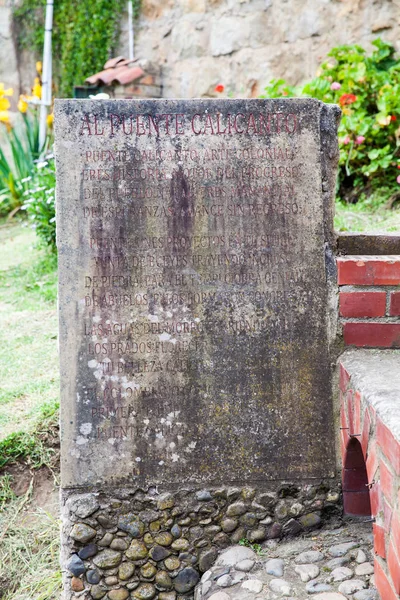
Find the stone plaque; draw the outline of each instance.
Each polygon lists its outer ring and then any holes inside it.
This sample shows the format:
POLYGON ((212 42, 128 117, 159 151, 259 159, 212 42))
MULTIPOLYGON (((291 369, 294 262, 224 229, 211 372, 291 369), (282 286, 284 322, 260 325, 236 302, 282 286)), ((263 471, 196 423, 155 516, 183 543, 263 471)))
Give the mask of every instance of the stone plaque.
POLYGON ((158 100, 150 101, 56 100, 57 209, 60 274, 60 343, 62 390, 62 484, 63 488, 110 483, 179 485, 184 481, 192 484, 247 483, 333 477, 334 461, 329 347, 328 292, 324 247, 329 235, 332 193, 322 154, 326 122, 335 122, 336 110, 312 99, 282 100, 158 100))

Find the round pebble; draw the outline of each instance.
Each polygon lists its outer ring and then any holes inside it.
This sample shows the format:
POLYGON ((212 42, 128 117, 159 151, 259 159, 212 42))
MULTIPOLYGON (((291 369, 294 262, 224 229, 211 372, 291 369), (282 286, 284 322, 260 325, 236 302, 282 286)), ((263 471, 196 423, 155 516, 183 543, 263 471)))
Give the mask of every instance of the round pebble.
POLYGON ((250 559, 245 559, 241 561, 240 561, 235 565, 235 569, 239 571, 245 572, 249 572, 254 567, 255 561, 250 559))
POLYGON ((361 576, 370 575, 374 573, 374 568, 372 564, 368 562, 364 562, 364 563, 358 565, 355 569, 355 573, 357 576, 361 576))
POLYGON ((354 592, 361 590, 366 587, 366 583, 364 581, 355 579, 351 579, 341 583, 339 586, 339 592, 343 593, 345 595, 349 595, 354 594, 354 592))
POLYGON ((298 555, 295 561, 298 564, 304 564, 315 563, 323 560, 324 556, 321 552, 317 551, 314 551, 310 550, 312 551, 307 551, 302 553, 298 555))
MULTIPOLYGON (((275 592, 287 597, 291 595, 291 587, 289 583, 282 579, 273 579, 269 582, 269 586, 271 590, 271 591, 275 592)), ((245 584, 242 584, 242 588, 243 586, 245 584)))
POLYGON ((250 579, 244 582, 243 582, 241 587, 254 593, 257 594, 261 592, 263 587, 263 582, 257 579, 250 579))
POLYGON ((300 577, 302 582, 306 583, 311 580, 315 579, 319 575, 320 571, 319 567, 315 564, 306 564, 304 565, 298 565, 295 567, 295 571, 300 577))
POLYGON ((283 576, 284 572, 284 561, 281 559, 271 559, 267 561, 265 565, 265 569, 267 574, 272 575, 279 578, 283 576))

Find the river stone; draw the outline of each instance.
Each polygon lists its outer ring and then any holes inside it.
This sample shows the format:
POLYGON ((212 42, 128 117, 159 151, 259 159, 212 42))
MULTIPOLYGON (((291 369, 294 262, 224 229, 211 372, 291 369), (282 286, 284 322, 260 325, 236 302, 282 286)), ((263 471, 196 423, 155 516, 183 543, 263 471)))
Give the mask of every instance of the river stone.
POLYGON ((246 511, 246 505, 242 502, 238 502, 231 504, 228 508, 226 513, 227 517, 233 517, 242 515, 247 512, 246 511))
POLYGON ((265 540, 267 536, 265 528, 263 528, 259 527, 259 528, 252 530, 247 533, 247 539, 252 543, 261 542, 265 540))
POLYGON ((78 497, 69 499, 67 502, 68 509, 73 513, 79 518, 85 519, 94 513, 99 507, 99 505, 94 495, 92 494, 85 494, 78 497))
POLYGON ((176 524, 171 528, 171 534, 172 534, 174 538, 179 538, 182 534, 182 530, 180 526, 176 524))
POLYGON ((126 515, 120 516, 118 522, 118 526, 121 530, 126 532, 134 538, 138 538, 143 536, 145 530, 145 526, 143 522, 139 519, 137 515, 131 513, 126 515))
POLYGON ((115 567, 119 565, 122 559, 122 556, 120 552, 109 549, 105 549, 93 558, 93 562, 98 568, 105 569, 115 567))
POLYGON ((83 583, 82 579, 81 579, 77 577, 72 577, 71 582, 71 587, 74 592, 79 592, 83 591, 84 587, 84 583, 83 583))
POLYGON ((230 596, 226 593, 221 591, 218 591, 210 596, 208 599, 209 600, 230 600, 230 596))
POLYGON ((112 576, 105 577, 104 583, 109 587, 118 584, 118 577, 117 577, 114 575, 112 576))
POLYGON ((257 579, 250 579, 248 580, 243 582, 241 586, 242 589, 245 589, 256 594, 260 593, 262 590, 263 586, 263 582, 257 579))
MULTIPOLYGON (((282 596, 287 597, 291 595, 291 584, 286 581, 282 579, 272 579, 269 583, 269 587, 272 591, 281 595, 282 596)), ((243 586, 245 584, 242 584, 242 588, 243 586)))
POLYGON ((83 562, 80 557, 76 554, 75 554, 71 556, 66 565, 67 569, 75 576, 78 577, 84 573, 85 571, 85 566, 83 562))
POLYGON ((359 564, 361 564, 367 561, 367 557, 365 553, 362 549, 359 549, 356 556, 356 562, 359 564))
POLYGON ((173 590, 172 592, 161 592, 158 597, 158 600, 176 600, 176 594, 173 590))
POLYGON ((275 558, 277 559, 271 559, 266 562, 265 567, 266 573, 275 577, 283 577, 284 571, 284 561, 281 559, 275 558))
POLYGON ((97 553, 98 549, 96 544, 94 542, 83 548, 78 552, 78 556, 83 560, 85 560, 93 556, 97 553))
POLYGON ((325 593, 318 594, 314 596, 313 595, 313 600, 346 600, 346 597, 339 593, 333 592, 323 592, 325 593))
POLYGON ((355 575, 360 576, 370 575, 374 573, 374 568, 372 564, 368 562, 364 562, 364 563, 357 565, 355 569, 355 575))
POLYGON ((165 546, 166 547, 170 546, 174 539, 170 532, 162 532, 155 536, 154 539, 155 543, 161 546, 165 546))
POLYGON ((344 567, 339 567, 333 570, 329 578, 330 581, 338 582, 343 581, 350 579, 353 575, 353 573, 352 569, 342 566, 344 567))
POLYGON ((200 579, 199 574, 196 570, 190 567, 186 567, 186 568, 179 572, 175 579, 174 578, 173 583, 175 590, 179 593, 184 593, 188 592, 194 588, 200 579))
POLYGON ((327 592, 331 590, 332 586, 326 583, 320 582, 316 580, 310 580, 306 585, 306 590, 308 594, 314 594, 320 592, 327 592))
POLYGON ((244 573, 251 571, 255 563, 255 561, 250 559, 245 559, 241 561, 240 561, 235 565, 235 569, 239 571, 246 572, 244 573))
POLYGON ((143 583, 131 594, 132 598, 134 598, 140 600, 151 600, 155 597, 156 593, 156 590, 154 586, 150 583, 143 583))
POLYGON ((303 565, 297 565, 295 568, 295 572, 300 576, 302 583, 306 583, 311 580, 317 578, 320 572, 319 567, 315 564, 305 564, 303 565))
POLYGON ((344 566, 350 562, 350 561, 349 557, 345 556, 341 557, 333 558, 326 563, 326 567, 332 570, 338 567, 344 566))
POLYGON ((133 563, 127 562, 123 562, 120 566, 118 572, 118 576, 120 580, 125 581, 129 579, 133 574, 135 570, 135 566, 133 563))
POLYGON ((95 600, 99 600, 103 598, 106 594, 107 593, 107 589, 100 585, 95 585, 91 587, 90 593, 93 599, 95 600))
POLYGON ((172 571, 177 570, 180 566, 180 561, 177 557, 173 556, 170 556, 164 560, 165 567, 170 571, 172 571))
POLYGON ((141 574, 144 579, 149 579, 153 578, 157 571, 157 568, 151 563, 149 562, 145 564, 139 569, 141 574))
POLYGON ((338 590, 345 595, 349 595, 354 594, 354 593, 367 587, 367 585, 364 581, 355 579, 350 579, 352 580, 343 581, 339 586, 338 590))
POLYGON ((317 551, 309 550, 311 551, 306 551, 298 555, 295 561, 298 564, 304 564, 315 563, 323 560, 324 556, 321 552, 317 551))
POLYGON ((129 547, 129 543, 123 538, 114 538, 110 545, 110 548, 116 550, 125 551, 129 547))
POLYGON ((86 578, 89 584, 97 584, 100 582, 101 576, 99 572, 95 569, 90 569, 92 570, 88 570, 86 574, 86 578))
POLYGON ((329 548, 328 553, 333 557, 339 557, 344 556, 348 552, 353 549, 358 547, 360 543, 354 542, 348 542, 346 543, 338 544, 333 546, 329 548))
POLYGON ((173 550, 182 551, 187 551, 190 546, 190 544, 188 540, 184 538, 179 538, 172 542, 171 547, 173 550))
POLYGON ((217 582, 216 582, 219 587, 223 587, 223 588, 227 587, 231 587, 233 583, 233 581, 230 575, 229 574, 225 574, 223 575, 217 579, 217 582))
POLYGON ((70 537, 79 542, 83 544, 87 543, 89 541, 95 537, 97 533, 95 529, 85 524, 81 523, 76 523, 73 527, 70 533, 70 537))
POLYGON ((108 592, 108 598, 111 600, 126 600, 129 596, 129 592, 127 589, 123 588, 119 588, 119 589, 112 590, 108 592))
POLYGON ((114 539, 114 535, 112 533, 108 532, 109 533, 105 533, 104 535, 98 543, 98 546, 105 547, 109 546, 113 540, 114 539))
POLYGON ((146 558, 148 554, 148 550, 143 542, 138 540, 133 540, 125 554, 128 559, 134 560, 138 560, 146 558))
POLYGON ((157 508, 161 510, 164 510, 169 509, 174 507, 175 501, 173 495, 169 493, 165 493, 160 496, 157 502, 157 508))
POLYGON ((155 583, 161 587, 169 589, 172 585, 171 577, 169 575, 167 571, 163 570, 158 570, 155 576, 155 583))
POLYGON ((379 598, 378 593, 376 589, 368 588, 370 589, 365 589, 358 591, 354 594, 354 600, 379 600, 379 598))
POLYGON ((202 501, 208 501, 212 500, 212 496, 209 490, 201 490, 197 492, 196 491, 196 496, 197 500, 202 501))
POLYGON ((156 545, 150 549, 148 553, 151 558, 155 561, 158 562, 168 557, 171 553, 169 550, 161 546, 156 545))
POLYGON ((211 548, 211 549, 201 552, 201 553, 199 557, 199 570, 203 573, 209 570, 214 563, 217 557, 218 553, 216 548, 211 548))
POLYGON ((236 519, 230 518, 226 518, 221 521, 221 526, 222 530, 226 533, 230 533, 235 530, 238 525, 238 520, 236 519))
POLYGON ((225 551, 221 553, 216 562, 216 566, 228 566, 233 567, 239 562, 246 559, 250 559, 256 561, 257 557, 253 550, 244 546, 235 545, 225 551))
POLYGON ((321 524, 321 517, 316 513, 309 513, 300 517, 299 520, 300 524, 305 528, 311 528, 316 527, 321 524))

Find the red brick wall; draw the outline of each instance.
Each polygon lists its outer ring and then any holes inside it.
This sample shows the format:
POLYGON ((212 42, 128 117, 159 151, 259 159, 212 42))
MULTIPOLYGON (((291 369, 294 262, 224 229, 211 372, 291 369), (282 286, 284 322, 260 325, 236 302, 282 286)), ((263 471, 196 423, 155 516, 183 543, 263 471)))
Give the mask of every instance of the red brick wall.
MULTIPOLYGON (((360 442, 366 467, 370 496, 371 514, 375 521, 373 526, 375 558, 375 582, 382 600, 399 600, 400 596, 400 444, 389 429, 382 421, 368 401, 353 385, 351 376, 341 364, 340 366, 341 433, 341 447, 343 468, 348 461, 347 452, 351 441, 356 439, 360 442)), ((346 498, 347 493, 344 488, 344 506, 350 506, 354 515, 355 498, 351 494, 346 498)))
POLYGON ((337 258, 339 293, 339 311, 343 329, 344 342, 348 346, 379 348, 400 348, 400 256, 347 256, 337 258))

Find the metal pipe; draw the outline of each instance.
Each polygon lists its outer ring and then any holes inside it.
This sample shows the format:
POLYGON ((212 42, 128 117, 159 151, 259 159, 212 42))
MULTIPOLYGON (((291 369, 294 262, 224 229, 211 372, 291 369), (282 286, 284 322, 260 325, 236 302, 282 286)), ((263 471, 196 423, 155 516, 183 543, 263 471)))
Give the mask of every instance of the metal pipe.
POLYGON ((51 106, 52 94, 52 38, 53 16, 53 0, 47 0, 46 7, 45 29, 44 40, 43 60, 42 79, 42 87, 40 111, 39 130, 39 151, 41 152, 44 148, 46 140, 47 130, 47 125, 46 121, 48 112, 46 107, 51 106))

